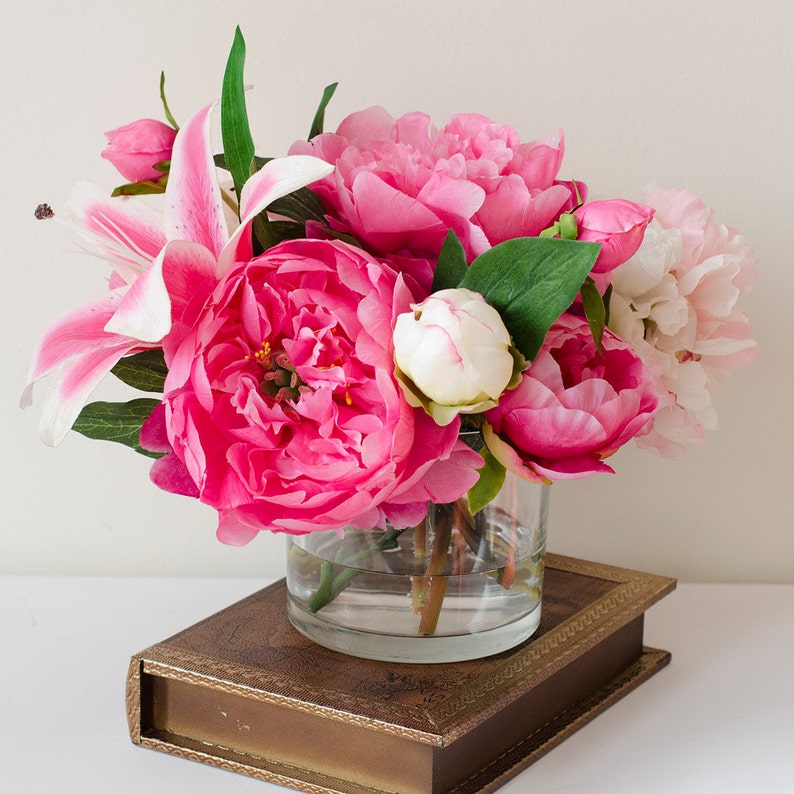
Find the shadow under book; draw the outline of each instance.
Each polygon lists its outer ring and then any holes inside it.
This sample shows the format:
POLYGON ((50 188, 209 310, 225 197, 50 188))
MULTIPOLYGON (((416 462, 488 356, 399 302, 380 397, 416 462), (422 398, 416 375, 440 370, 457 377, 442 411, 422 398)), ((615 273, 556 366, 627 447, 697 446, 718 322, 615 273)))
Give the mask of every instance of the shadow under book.
POLYGON ((127 709, 131 738, 136 744, 307 792, 458 794, 493 791, 670 662, 670 653, 643 646, 643 612, 674 589, 674 579, 548 554, 546 564, 541 626, 530 640, 510 651, 480 660, 440 665, 392 664, 345 656, 315 645, 292 628, 286 616, 286 594, 283 579, 131 658, 127 682, 127 709))

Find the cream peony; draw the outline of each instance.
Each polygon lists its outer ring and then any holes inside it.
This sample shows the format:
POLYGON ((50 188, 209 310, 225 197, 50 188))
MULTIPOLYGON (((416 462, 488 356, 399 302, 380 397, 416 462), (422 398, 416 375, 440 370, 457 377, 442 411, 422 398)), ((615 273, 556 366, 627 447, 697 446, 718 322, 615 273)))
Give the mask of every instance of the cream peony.
POLYGON ((660 408, 637 444, 653 449, 667 457, 681 458, 685 452, 684 441, 703 441, 703 429, 717 429, 717 417, 712 398, 730 370, 749 363, 757 357, 756 344, 749 337, 749 322, 737 306, 740 296, 748 291, 755 274, 756 263, 748 242, 734 230, 715 222, 712 211, 695 195, 683 190, 656 189, 647 196, 645 201, 656 209, 655 219, 648 225, 643 243, 634 257, 613 271, 609 328, 632 344, 656 378, 660 408))

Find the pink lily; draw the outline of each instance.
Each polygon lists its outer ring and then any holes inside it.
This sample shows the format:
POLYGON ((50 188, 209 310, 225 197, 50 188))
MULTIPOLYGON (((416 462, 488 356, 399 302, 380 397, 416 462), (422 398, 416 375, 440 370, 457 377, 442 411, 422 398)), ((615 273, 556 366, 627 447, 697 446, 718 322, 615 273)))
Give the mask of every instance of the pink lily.
POLYGON ((40 433, 45 443, 53 446, 59 443, 70 429, 93 389, 122 357, 160 346, 202 284, 211 287, 239 256, 251 256, 250 226, 254 218, 275 200, 328 175, 334 167, 309 155, 274 159, 249 179, 240 195, 241 224, 229 235, 210 143, 209 128, 211 105, 205 106, 186 123, 176 137, 162 217, 135 199, 104 198, 84 187, 78 191, 74 209, 77 220, 101 257, 109 260, 113 267, 109 293, 64 315, 47 329, 38 343, 21 405, 30 405, 34 382, 51 373, 54 381, 43 402, 40 433))

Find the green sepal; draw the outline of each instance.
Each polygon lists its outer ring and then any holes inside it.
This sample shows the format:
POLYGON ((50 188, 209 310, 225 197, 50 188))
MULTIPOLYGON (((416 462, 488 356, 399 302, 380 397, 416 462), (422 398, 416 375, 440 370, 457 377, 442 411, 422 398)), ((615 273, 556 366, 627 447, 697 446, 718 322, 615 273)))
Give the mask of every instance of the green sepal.
POLYGON ((458 287, 466 274, 468 267, 463 246, 460 240, 454 231, 450 229, 447 234, 436 265, 432 285, 432 292, 437 292, 446 289, 452 289, 458 287))
POLYGON ((479 451, 484 461, 483 467, 479 469, 479 479, 467 494, 469 509, 472 515, 476 514, 493 500, 498 494, 504 483, 506 475, 506 468, 492 454, 486 447, 479 451))
POLYGON ((163 174, 157 181, 147 180, 135 183, 124 184, 117 187, 111 192, 111 197, 156 194, 161 194, 165 192, 167 183, 168 176, 163 174))
POLYGON ((592 278, 588 277, 582 285, 581 290, 582 305, 597 351, 603 356, 602 340, 606 323, 606 305, 592 278))
POLYGON ((559 225, 559 233, 561 238, 571 240, 577 239, 578 233, 578 224, 575 216, 570 213, 564 213, 560 216, 559 225))
POLYGON ((595 262, 600 250, 600 244, 552 238, 533 237, 508 240, 483 253, 470 265, 460 286, 480 293, 499 313, 515 345, 528 361, 532 361, 543 343, 546 333, 559 316, 570 306, 595 262))
POLYGON ((86 404, 71 428, 77 432, 91 439, 111 441, 122 444, 147 457, 154 458, 162 457, 164 453, 152 452, 141 448, 139 440, 141 427, 154 409, 160 404, 160 400, 149 398, 141 398, 125 403, 97 402, 86 404))
POLYGON ((164 71, 161 71, 160 81, 159 86, 160 96, 166 118, 169 123, 175 130, 179 131, 179 126, 172 115, 167 102, 164 89, 165 83, 165 78, 164 71))
POLYGON ((312 122, 308 138, 310 140, 323 132, 325 111, 339 84, 335 82, 327 86, 324 90, 323 95, 312 122))
POLYGON ((111 370, 113 374, 126 384, 141 391, 163 393, 165 381, 168 371, 162 349, 153 349, 122 358, 111 370))
POLYGON ((245 101, 245 91, 243 74, 246 50, 244 39, 238 25, 236 29, 234 40, 227 63, 222 85, 221 104, 221 128, 224 152, 224 160, 232 176, 236 193, 239 196, 243 186, 251 174, 252 165, 254 161, 254 144, 251 136, 245 101))

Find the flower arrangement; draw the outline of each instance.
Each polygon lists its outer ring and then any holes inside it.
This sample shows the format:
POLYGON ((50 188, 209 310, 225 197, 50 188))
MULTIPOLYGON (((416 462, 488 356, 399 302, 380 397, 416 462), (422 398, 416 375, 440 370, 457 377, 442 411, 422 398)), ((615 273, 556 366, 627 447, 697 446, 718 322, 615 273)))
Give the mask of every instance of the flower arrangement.
MULTIPOLYGON (((245 44, 238 29, 226 69, 220 101, 221 153, 212 148, 210 133, 214 104, 205 106, 179 127, 161 94, 167 123, 146 119, 112 130, 104 155, 128 182, 109 195, 82 183, 65 212, 92 253, 110 263, 109 291, 59 319, 44 333, 36 350, 24 402, 31 402, 33 383, 48 374, 54 382, 42 405, 41 437, 54 446, 72 429, 90 437, 120 442, 153 459, 150 479, 164 490, 197 498, 218 512, 218 538, 225 543, 245 544, 263 530, 297 534, 354 527, 396 531, 419 524, 431 504, 451 504, 465 495, 474 513, 495 498, 507 472, 543 484, 613 471, 605 460, 630 440, 673 457, 715 424, 712 396, 728 370, 751 361, 757 353, 737 301, 753 282, 755 262, 745 238, 721 224, 695 195, 679 190, 652 190, 641 204, 623 199, 589 201, 585 182, 558 179, 564 152, 563 136, 522 143, 515 129, 474 114, 457 115, 439 129, 421 112, 394 119, 380 107, 349 115, 334 133, 323 132, 324 114, 336 86, 327 87, 306 140, 297 141, 283 158, 259 158, 248 127, 243 80, 245 44), (152 396, 121 403, 86 402, 96 385, 109 373, 152 396)), ((36 217, 55 214, 43 204, 36 217)))

